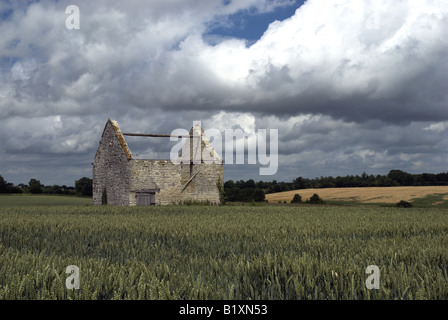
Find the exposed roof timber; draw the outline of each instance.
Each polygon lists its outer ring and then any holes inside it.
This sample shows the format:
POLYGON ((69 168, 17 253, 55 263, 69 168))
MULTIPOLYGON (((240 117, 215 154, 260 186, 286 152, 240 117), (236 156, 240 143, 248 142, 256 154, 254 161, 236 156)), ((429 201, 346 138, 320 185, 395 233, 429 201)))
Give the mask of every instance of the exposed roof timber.
POLYGON ((122 133, 123 135, 128 136, 133 136, 152 137, 176 137, 180 138, 195 137, 202 137, 199 135, 180 135, 162 134, 152 134, 134 133, 122 133))
POLYGON ((117 121, 113 120, 109 118, 109 120, 108 120, 112 125, 117 135, 117 136, 121 143, 128 159, 132 159, 131 153, 129 148, 118 125, 117 121))

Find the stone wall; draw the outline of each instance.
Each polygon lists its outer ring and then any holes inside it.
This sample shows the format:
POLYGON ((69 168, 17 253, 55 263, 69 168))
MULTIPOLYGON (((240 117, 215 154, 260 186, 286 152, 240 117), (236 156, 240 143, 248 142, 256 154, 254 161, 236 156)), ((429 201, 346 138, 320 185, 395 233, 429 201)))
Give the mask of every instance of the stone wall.
POLYGON ((189 184, 184 191, 186 199, 193 199, 201 201, 209 201, 218 205, 220 201, 219 196, 219 191, 217 185, 218 181, 223 182, 223 164, 208 164, 202 163, 193 165, 193 176, 196 172, 197 174, 189 184))
POLYGON ((201 164, 193 165, 191 169, 193 175, 196 174, 183 191, 183 187, 190 178, 190 165, 186 164, 174 164, 169 160, 130 160, 130 167, 131 176, 130 189, 130 195, 129 200, 131 206, 136 204, 136 191, 156 190, 155 199, 157 205, 177 204, 187 200, 208 201, 217 204, 219 203, 219 192, 216 184, 220 178, 222 182, 222 164, 201 164))
MULTIPOLYGON (((125 140, 116 122, 109 119, 105 127, 93 164, 93 203, 100 206, 103 202, 103 192, 107 193, 107 204, 114 205, 137 205, 136 192, 155 192, 155 205, 162 205, 177 204, 188 200, 199 201, 208 201, 218 205, 220 201, 217 183, 223 181, 223 166, 222 161, 218 159, 204 135, 201 139, 200 150, 206 150, 216 162, 210 164, 206 163, 192 164, 176 164, 168 160, 138 160, 133 158, 125 140)), ((195 129, 199 135, 203 132, 200 127, 195 129)), ((190 148, 188 142, 182 149, 190 148)))
POLYGON ((114 205, 129 205, 130 175, 130 169, 129 162, 130 154, 128 150, 124 148, 123 143, 124 140, 120 139, 121 132, 117 132, 117 127, 110 119, 106 124, 97 152, 94 159, 93 168, 93 203, 96 205, 102 205, 103 191, 107 193, 107 204, 114 205))

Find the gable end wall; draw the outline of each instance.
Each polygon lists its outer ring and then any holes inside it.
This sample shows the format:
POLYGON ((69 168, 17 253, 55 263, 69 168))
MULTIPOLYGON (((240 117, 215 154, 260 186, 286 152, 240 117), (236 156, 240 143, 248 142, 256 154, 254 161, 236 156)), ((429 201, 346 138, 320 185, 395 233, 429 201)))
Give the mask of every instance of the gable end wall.
POLYGON ((123 147, 122 141, 120 140, 112 123, 109 120, 106 124, 94 161, 93 168, 93 201, 94 205, 102 205, 103 190, 107 191, 107 204, 114 205, 129 205, 130 169, 128 156, 123 147))

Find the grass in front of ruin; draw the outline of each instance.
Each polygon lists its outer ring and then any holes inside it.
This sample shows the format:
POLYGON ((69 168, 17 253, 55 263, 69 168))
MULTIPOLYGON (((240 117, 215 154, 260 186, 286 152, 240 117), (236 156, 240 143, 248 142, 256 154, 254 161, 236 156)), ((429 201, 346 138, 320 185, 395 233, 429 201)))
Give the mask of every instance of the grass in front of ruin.
POLYGON ((42 196, 0 196, 0 299, 295 299, 448 299, 448 210, 441 208, 410 208, 316 205, 260 205, 132 207, 93 206, 89 198, 42 196), (80 271, 80 290, 67 290, 65 282, 68 276, 65 272, 68 265, 77 265, 80 271), (380 289, 366 289, 366 268, 370 265, 377 265, 380 271, 380 289))

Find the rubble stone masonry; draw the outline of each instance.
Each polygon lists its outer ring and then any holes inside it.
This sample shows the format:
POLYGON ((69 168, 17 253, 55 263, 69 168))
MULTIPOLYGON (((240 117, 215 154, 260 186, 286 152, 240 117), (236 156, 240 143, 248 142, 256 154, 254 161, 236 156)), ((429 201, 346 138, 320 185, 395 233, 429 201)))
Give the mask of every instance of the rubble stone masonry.
POLYGON ((145 160, 133 159, 130 151, 119 128, 117 123, 109 119, 105 127, 93 164, 93 204, 102 205, 107 194, 107 204, 124 206, 131 205, 137 205, 137 194, 147 192, 155 194, 155 205, 162 205, 177 204, 187 201, 207 201, 214 204, 219 204, 220 200, 218 183, 223 183, 223 166, 222 161, 210 164, 205 163, 191 164, 187 163, 177 164, 173 163, 169 160, 145 160))

